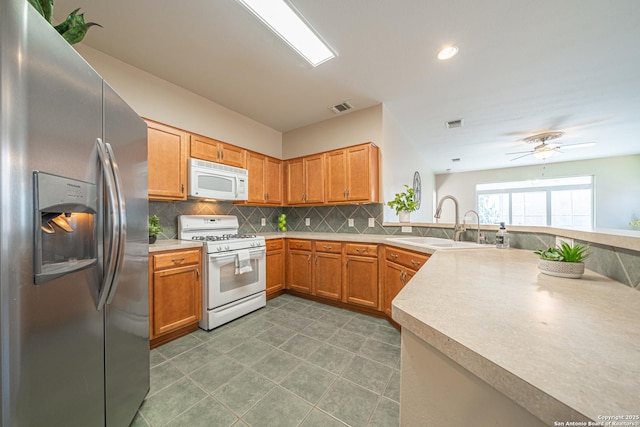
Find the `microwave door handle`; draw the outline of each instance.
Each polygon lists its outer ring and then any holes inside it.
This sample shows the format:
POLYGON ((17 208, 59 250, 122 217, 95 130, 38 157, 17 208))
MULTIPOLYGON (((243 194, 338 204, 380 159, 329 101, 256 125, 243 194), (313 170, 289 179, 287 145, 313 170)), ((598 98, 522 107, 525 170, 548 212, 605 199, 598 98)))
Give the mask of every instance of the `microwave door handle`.
POLYGON ((105 143, 111 162, 112 171, 115 185, 115 191, 118 204, 117 204, 119 219, 120 217, 118 232, 119 236, 115 271, 110 288, 107 299, 107 304, 111 303, 115 295, 119 281, 120 271, 121 273, 124 257, 127 233, 126 210, 122 183, 119 169, 111 144, 105 143))
POLYGON ((235 185, 235 198, 237 199, 239 195, 239 179, 237 175, 234 175, 235 185))
POLYGON ((107 211, 109 214, 113 211, 111 225, 108 231, 109 253, 105 262, 105 272, 99 292, 96 307, 100 312, 105 306, 110 289, 113 283, 113 279, 116 273, 116 265, 118 254, 119 245, 117 240, 119 237, 118 232, 120 228, 120 217, 118 207, 118 200, 116 192, 116 188, 115 179, 112 173, 111 161, 104 143, 100 138, 97 138, 97 151, 101 166, 101 171, 105 184, 107 200, 107 211))

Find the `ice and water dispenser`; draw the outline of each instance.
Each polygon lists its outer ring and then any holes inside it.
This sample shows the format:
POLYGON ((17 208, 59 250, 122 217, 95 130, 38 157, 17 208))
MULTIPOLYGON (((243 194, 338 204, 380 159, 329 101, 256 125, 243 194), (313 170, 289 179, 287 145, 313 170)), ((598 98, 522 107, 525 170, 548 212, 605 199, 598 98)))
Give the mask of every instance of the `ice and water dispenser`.
POLYGON ((97 190, 95 184, 37 171, 33 173, 34 185, 35 224, 34 237, 34 280, 36 284, 41 284, 73 272, 87 268, 97 263, 97 230, 96 223, 97 201, 97 190))

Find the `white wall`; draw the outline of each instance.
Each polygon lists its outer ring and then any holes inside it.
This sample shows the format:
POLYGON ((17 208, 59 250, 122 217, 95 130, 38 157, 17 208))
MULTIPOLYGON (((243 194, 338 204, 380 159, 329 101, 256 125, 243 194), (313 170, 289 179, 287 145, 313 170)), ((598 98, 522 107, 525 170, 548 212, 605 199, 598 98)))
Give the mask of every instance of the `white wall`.
POLYGON ((78 51, 93 67, 140 116, 171 125, 188 131, 217 139, 278 158, 282 158, 282 133, 189 91, 116 59, 90 47, 81 44, 74 46, 78 51))
MULTIPOLYGON (((460 203, 460 217, 469 209, 476 209, 475 185, 481 183, 564 177, 583 175, 595 175, 595 180, 596 228, 609 228, 626 229, 633 218, 640 218, 640 155, 626 156, 569 162, 553 163, 530 166, 451 174, 436 175, 436 193, 438 198, 448 194, 457 198, 460 203)), ((449 223, 454 222, 453 204, 447 200, 443 206, 442 219, 438 222, 449 223)))
POLYGON ((384 154, 382 161, 382 173, 383 181, 381 185, 383 199, 385 203, 384 210, 384 217, 386 222, 398 222, 398 218, 394 210, 386 206, 386 202, 394 198, 395 193, 405 190, 404 184, 413 185, 414 172, 417 171, 421 174, 422 190, 421 205, 419 209, 411 214, 411 222, 433 222, 435 177, 431 170, 427 168, 426 161, 418 152, 413 143, 385 106, 383 112, 383 142, 381 148, 384 154))
POLYGON ((345 147, 362 143, 372 142, 381 148, 382 140, 382 103, 375 106, 342 115, 284 133, 282 137, 282 151, 284 159, 288 159, 345 147))

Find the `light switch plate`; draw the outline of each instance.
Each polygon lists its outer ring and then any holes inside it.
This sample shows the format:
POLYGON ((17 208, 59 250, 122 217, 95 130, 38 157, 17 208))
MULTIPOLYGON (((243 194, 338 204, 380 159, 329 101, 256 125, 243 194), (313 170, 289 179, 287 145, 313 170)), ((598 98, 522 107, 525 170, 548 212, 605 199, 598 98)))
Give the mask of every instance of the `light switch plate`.
POLYGON ((310 218, 305 218, 305 226, 310 226, 310 218))
POLYGON ((354 227, 354 220, 353 218, 349 218, 348 221, 348 227, 354 227))
POLYGON ((401 232, 404 233, 408 233, 412 232, 412 227, 410 226, 402 226, 401 228, 401 232))
POLYGON ((373 218, 368 218, 368 227, 373 228, 371 227, 375 227, 375 219, 373 218))
POLYGON ((261 218, 261 226, 266 226, 266 218, 261 218))

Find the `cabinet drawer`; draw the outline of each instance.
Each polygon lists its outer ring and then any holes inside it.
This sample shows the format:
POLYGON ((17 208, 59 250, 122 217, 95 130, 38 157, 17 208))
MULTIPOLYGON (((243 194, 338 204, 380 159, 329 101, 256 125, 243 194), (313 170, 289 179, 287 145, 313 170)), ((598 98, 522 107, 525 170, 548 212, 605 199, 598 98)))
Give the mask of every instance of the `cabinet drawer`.
POLYGON ((195 250, 187 250, 163 253, 153 255, 153 266, 154 270, 158 270, 163 269, 200 263, 201 257, 201 251, 197 249, 195 250))
POLYGON ((346 254, 349 255, 372 256, 373 257, 377 256, 377 245, 373 244, 360 244, 346 243, 346 254))
POLYGON ((314 241, 314 247, 316 252, 331 253, 335 253, 340 254, 342 251, 342 246, 340 242, 332 241, 314 241))
POLYGON ((290 239, 288 243, 288 247, 289 249, 298 250, 306 250, 311 251, 311 241, 307 240, 300 240, 290 239))
POLYGON ((387 246, 385 250, 385 256, 386 260, 402 265, 416 271, 421 268, 428 259, 429 255, 408 251, 387 246))
POLYGON ((266 240, 266 245, 267 251, 271 251, 276 250, 283 249, 284 245, 283 239, 275 239, 271 240, 266 240))

